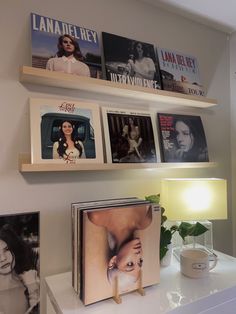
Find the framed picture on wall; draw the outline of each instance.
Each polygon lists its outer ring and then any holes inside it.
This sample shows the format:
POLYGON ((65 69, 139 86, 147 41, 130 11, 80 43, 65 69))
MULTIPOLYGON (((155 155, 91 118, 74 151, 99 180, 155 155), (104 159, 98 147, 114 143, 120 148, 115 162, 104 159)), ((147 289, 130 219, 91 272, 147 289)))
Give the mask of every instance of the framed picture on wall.
POLYGON ((204 130, 201 118, 200 116, 183 115, 175 114, 162 113, 158 113, 158 120, 159 140, 160 144, 161 156, 163 162, 207 162, 209 161, 207 144, 204 130))
POLYGON ((41 68, 59 72, 68 73, 76 75, 98 78, 102 78, 101 57, 101 52, 97 32, 88 28, 75 25, 69 22, 62 21, 32 13, 31 14, 31 31, 32 53, 32 67, 41 68))
POLYGON ((31 163, 60 163, 65 164, 88 163, 99 163, 103 162, 103 155, 100 118, 99 109, 98 105, 93 103, 80 102, 72 100, 44 99, 32 98, 30 101, 30 115, 31 137, 31 163))
POLYGON ((0 269, 0 313, 29 313, 40 314, 40 282, 39 278, 40 268, 40 263, 39 259, 40 253, 39 228, 39 212, 29 212, 25 213, 0 215, 0 254, 1 258, 0 269))
POLYGON ((103 107, 102 109, 104 132, 106 151, 107 163, 155 163, 160 161, 160 157, 158 147, 158 140, 154 116, 151 112, 136 110, 134 110, 107 108, 103 107))

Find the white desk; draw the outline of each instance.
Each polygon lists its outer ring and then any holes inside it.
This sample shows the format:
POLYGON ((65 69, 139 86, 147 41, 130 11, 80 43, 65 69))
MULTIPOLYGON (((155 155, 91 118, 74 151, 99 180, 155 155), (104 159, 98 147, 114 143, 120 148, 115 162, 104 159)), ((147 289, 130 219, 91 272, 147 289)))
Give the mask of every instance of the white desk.
MULTIPOLYGON (((207 278, 197 279, 191 279, 182 275, 179 270, 179 264, 173 257, 171 266, 165 268, 161 268, 161 284, 145 288, 146 295, 142 297, 136 291, 122 296, 122 304, 117 304, 111 299, 99 302, 85 307, 75 293, 71 285, 71 272, 51 276, 46 278, 47 296, 47 314, 57 313, 70 314, 80 313, 81 314, 148 314, 159 314, 163 313, 180 314, 204 314, 220 314, 223 312, 226 314, 236 314, 236 258, 217 252, 218 256, 218 263, 207 278)), ((97 286, 99 290, 99 282, 97 286)))

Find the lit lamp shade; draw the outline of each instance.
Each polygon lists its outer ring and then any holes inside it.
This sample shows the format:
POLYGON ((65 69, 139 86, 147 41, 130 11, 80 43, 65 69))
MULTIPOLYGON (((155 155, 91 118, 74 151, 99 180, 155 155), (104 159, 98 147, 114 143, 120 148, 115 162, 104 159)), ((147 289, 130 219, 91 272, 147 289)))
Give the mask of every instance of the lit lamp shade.
POLYGON ((175 179, 170 179, 163 179, 161 185, 161 204, 165 209, 165 213, 169 220, 181 221, 206 220, 227 219, 227 183, 225 179, 211 178, 175 179))

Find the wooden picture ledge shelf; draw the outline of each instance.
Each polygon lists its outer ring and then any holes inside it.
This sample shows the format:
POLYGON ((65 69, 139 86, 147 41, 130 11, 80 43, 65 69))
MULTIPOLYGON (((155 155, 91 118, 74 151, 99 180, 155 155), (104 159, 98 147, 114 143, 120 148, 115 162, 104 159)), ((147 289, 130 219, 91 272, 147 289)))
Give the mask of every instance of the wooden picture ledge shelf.
POLYGON ((20 82, 25 83, 35 84, 56 87, 81 90, 84 91, 106 95, 122 97, 130 99, 148 102, 156 102, 180 106, 196 107, 201 108, 208 108, 217 105, 217 101, 214 99, 210 99, 205 97, 188 95, 179 93, 153 89, 145 87, 123 84, 95 78, 86 77, 82 77, 70 74, 56 72, 43 69, 26 66, 22 66, 20 69, 20 82))
MULTIPOLYGON (((22 66, 20 69, 20 82, 62 88, 72 89, 111 96, 122 97, 138 105, 153 102, 158 109, 158 105, 163 104, 168 104, 172 106, 183 106, 203 108, 211 107, 217 105, 217 101, 216 100, 198 96, 194 96, 178 93, 161 90, 157 90, 145 87, 136 86, 118 83, 105 80, 78 76, 70 74, 62 73, 26 66, 22 66)), ((20 154, 19 161, 19 172, 42 172, 77 171, 94 171, 117 170, 140 169, 154 169, 195 168, 205 168, 216 167, 217 164, 213 162, 171 163, 121 163, 117 164, 107 163, 91 163, 88 159, 88 163, 73 164, 47 163, 31 163, 30 154, 20 154)))
POLYGON ((115 164, 105 163, 97 164, 92 163, 70 164, 43 163, 34 164, 36 163, 31 163, 30 158, 30 154, 26 153, 22 153, 19 157, 19 171, 23 173, 26 172, 49 172, 72 171, 97 171, 114 170, 149 169, 157 169, 192 168, 205 168, 216 167, 218 163, 212 162, 203 162, 181 163, 123 163, 115 164))

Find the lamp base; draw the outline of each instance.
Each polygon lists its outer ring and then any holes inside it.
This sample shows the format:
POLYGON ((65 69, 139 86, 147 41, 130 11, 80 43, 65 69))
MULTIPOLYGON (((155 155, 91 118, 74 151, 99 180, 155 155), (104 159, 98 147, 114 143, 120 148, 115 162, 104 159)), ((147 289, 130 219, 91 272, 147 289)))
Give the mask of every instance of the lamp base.
MULTIPOLYGON (((205 226, 208 230, 204 233, 198 236, 187 236, 184 242, 181 237, 175 238, 174 244, 173 253, 178 260, 180 260, 180 252, 185 249, 193 249, 193 248, 202 250, 208 253, 209 257, 209 260, 214 259, 216 254, 214 253, 213 248, 212 224, 210 221, 206 220, 202 221, 198 221, 205 226)), ((187 221, 190 223, 194 224, 197 222, 195 221, 187 221)), ((177 226, 178 225, 182 222, 177 222, 177 226)))
POLYGON ((190 245, 186 245, 183 247, 177 247, 173 248, 173 254, 178 261, 180 261, 180 255, 181 251, 185 250, 186 249, 198 249, 203 251, 207 253, 209 257, 209 261, 214 261, 216 256, 217 256, 213 251, 203 246, 199 245, 194 245, 196 246, 190 245))

